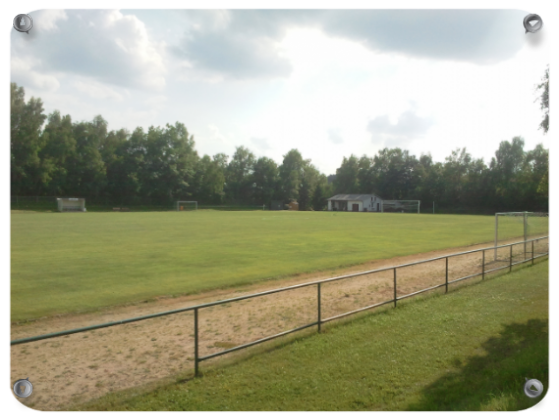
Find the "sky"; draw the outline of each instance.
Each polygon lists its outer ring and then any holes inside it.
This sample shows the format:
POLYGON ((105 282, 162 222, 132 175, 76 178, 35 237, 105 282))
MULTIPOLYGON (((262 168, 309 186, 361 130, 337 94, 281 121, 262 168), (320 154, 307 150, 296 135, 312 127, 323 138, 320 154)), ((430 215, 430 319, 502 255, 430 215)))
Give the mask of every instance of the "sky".
POLYGON ((99 113, 108 121, 110 130, 144 128, 182 122, 194 137, 199 155, 233 154, 237 146, 246 146, 257 156, 269 156, 279 164, 290 149, 296 148, 324 174, 334 174, 345 156, 373 156, 383 148, 401 147, 418 156, 430 153, 435 161, 443 161, 454 149, 466 147, 473 157, 490 161, 501 141, 523 136, 527 150, 542 142, 546 148, 550 139, 537 129, 542 118, 535 86, 540 82, 549 61, 544 29, 539 34, 525 33, 522 20, 529 12, 517 10, 71 10, 50 9, 30 12, 34 25, 29 34, 11 31, 11 80, 26 89, 26 97, 41 97, 47 114, 55 110, 71 115, 74 121, 90 120, 99 113))

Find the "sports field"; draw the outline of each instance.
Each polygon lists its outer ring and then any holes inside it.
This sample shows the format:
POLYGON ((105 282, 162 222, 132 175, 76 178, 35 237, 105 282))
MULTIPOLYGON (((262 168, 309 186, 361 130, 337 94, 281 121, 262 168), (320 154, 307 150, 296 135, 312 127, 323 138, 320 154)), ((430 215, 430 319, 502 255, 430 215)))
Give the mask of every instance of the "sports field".
MULTIPOLYGON (((480 216, 309 212, 236 212, 198 211, 197 212, 109 213, 62 214, 56 213, 11 213, 11 321, 21 321, 51 315, 95 310, 99 308, 144 300, 163 295, 178 295, 216 288, 233 286, 296 274, 353 265, 373 260, 493 241, 494 237, 494 216, 480 216)), ((532 228, 530 234, 547 233, 546 221, 532 228)), ((510 237, 521 237, 521 229, 513 228, 510 237)))

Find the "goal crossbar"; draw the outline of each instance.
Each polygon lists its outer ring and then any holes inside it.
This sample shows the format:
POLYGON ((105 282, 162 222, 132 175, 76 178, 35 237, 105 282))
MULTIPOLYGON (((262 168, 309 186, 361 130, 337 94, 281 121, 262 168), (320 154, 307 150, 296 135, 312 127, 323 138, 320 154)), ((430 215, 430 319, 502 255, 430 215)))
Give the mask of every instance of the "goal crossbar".
POLYGON ((419 200, 382 200, 382 211, 383 213, 387 205, 389 209, 391 206, 395 206, 392 208, 398 208, 405 209, 403 208, 409 209, 413 208, 414 210, 417 209, 417 213, 420 213, 420 205, 421 201, 419 200))

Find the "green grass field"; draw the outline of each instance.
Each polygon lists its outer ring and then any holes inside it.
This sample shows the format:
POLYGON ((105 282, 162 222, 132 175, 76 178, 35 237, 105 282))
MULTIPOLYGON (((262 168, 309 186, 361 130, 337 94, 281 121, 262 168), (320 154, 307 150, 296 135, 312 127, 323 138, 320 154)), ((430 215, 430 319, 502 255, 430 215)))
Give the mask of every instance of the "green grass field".
POLYGON ((188 294, 215 288, 233 286, 296 274, 353 265, 372 260, 491 241, 494 237, 494 218, 489 216, 434 215, 312 212, 275 212, 263 211, 241 212, 200 211, 196 212, 112 213, 61 214, 57 213, 11 213, 11 321, 22 321, 51 315, 95 310, 104 307, 149 299, 155 296, 188 294))
POLYGON ((274 351, 256 350, 244 360, 224 366, 203 370, 204 377, 187 380, 185 376, 170 379, 168 384, 154 389, 139 388, 113 393, 74 409, 83 410, 247 410, 398 410, 431 411, 522 410, 534 405, 544 398, 549 385, 548 362, 548 263, 543 261, 536 265, 453 290, 446 295, 438 294, 402 301, 397 309, 387 308, 340 325, 325 324, 323 332, 284 343, 274 351), (523 394, 524 378, 537 378, 544 384, 544 394, 533 400, 523 394))

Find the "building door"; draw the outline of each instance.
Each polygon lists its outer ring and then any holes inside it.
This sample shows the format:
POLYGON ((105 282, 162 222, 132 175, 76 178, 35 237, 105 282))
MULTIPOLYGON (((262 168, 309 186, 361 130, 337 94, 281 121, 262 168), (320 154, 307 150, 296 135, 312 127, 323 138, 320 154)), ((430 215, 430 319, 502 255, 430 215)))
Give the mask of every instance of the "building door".
POLYGON ((377 212, 381 211, 380 210, 380 203, 377 203, 377 212))
POLYGON ((358 212, 359 210, 359 204, 352 204, 352 211, 354 212, 358 212))

